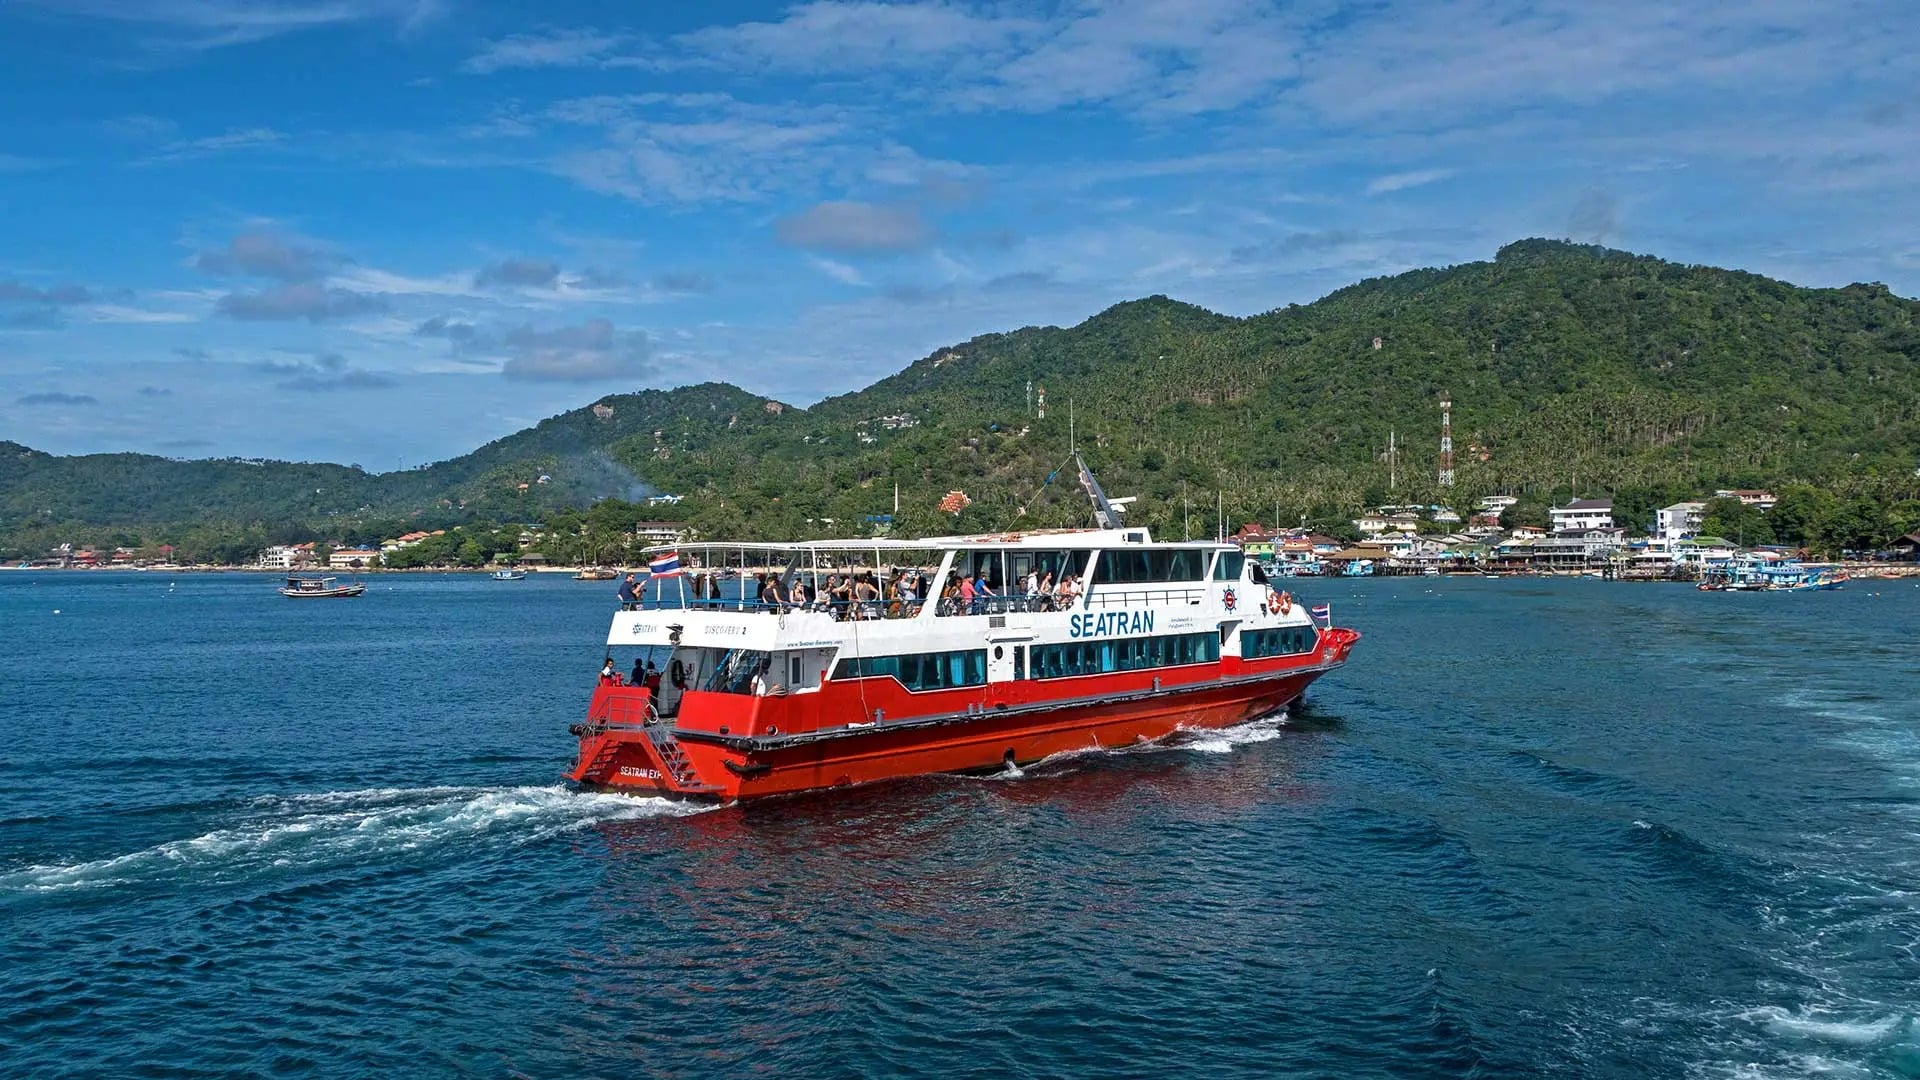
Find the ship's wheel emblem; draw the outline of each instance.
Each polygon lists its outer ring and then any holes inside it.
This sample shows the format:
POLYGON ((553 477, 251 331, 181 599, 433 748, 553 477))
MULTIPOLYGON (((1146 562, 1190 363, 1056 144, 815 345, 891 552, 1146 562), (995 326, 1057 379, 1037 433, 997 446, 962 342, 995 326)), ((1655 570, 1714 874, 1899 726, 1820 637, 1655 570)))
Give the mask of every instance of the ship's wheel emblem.
POLYGON ((1231 612, 1236 609, 1237 599, 1236 593, 1234 589, 1230 587, 1223 591, 1222 596, 1222 600, 1225 610, 1231 612))

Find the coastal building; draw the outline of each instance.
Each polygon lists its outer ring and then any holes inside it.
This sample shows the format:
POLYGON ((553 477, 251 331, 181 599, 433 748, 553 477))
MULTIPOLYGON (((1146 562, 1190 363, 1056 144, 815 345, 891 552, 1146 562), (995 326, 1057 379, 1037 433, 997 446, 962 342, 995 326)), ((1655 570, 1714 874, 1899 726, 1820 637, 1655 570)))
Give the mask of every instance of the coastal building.
POLYGON ((1614 525, 1612 513, 1613 507, 1611 499, 1577 499, 1562 507, 1552 508, 1550 512, 1552 529, 1556 534, 1570 530, 1611 529, 1614 525))
POLYGON ((1696 535, 1699 531, 1706 503, 1699 501, 1683 501, 1661 509, 1657 510, 1653 535, 1669 541, 1675 541, 1696 535))
POLYGON ((264 568, 276 570, 294 570, 309 566, 314 562, 314 544, 310 542, 304 544, 271 546, 263 551, 260 560, 260 565, 264 568))
POLYGON ((1246 523, 1233 533, 1230 539, 1241 547, 1244 554, 1257 559, 1268 559, 1274 555, 1276 540, 1275 535, 1257 523, 1246 523))
POLYGON ((1419 522, 1417 514, 1409 511, 1395 509, 1390 512, 1384 510, 1364 515, 1354 520, 1354 527, 1364 535, 1375 536, 1391 532, 1411 532, 1417 530, 1419 522))
POLYGON ((1777 496, 1769 491, 1754 489, 1724 489, 1714 492, 1715 498, 1734 498, 1748 506, 1756 508, 1764 512, 1770 510, 1777 501, 1777 496))
POLYGON ((1705 536, 1680 540, 1674 544, 1673 562, 1700 566, 1713 565, 1727 562, 1739 554, 1739 548, 1724 538, 1705 536))
POLYGON ((1518 497, 1507 495, 1491 495, 1480 498, 1476 505, 1478 510, 1496 515, 1519 502, 1518 497))
POLYGON ((361 569, 377 565, 381 553, 380 549, 370 547, 339 548, 331 552, 328 559, 328 566, 333 569, 361 569))
POLYGON ((643 521, 635 524, 631 534, 634 539, 649 545, 672 544, 680 542, 686 531, 685 522, 643 521))

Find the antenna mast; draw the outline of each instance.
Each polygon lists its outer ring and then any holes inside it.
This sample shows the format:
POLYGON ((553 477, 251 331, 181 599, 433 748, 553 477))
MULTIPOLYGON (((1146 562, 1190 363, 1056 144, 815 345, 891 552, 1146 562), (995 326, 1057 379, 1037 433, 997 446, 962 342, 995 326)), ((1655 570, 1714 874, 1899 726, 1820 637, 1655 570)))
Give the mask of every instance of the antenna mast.
POLYGON ((1454 457, 1451 433, 1451 398, 1449 393, 1442 392, 1440 405, 1442 412, 1438 481, 1441 487, 1451 487, 1454 482, 1454 457))
POLYGON ((1119 529, 1121 524, 1118 512, 1110 502, 1081 456, 1075 450, 1072 455, 1076 466, 1080 483, 1092 502, 1096 523, 1102 529, 1119 529))

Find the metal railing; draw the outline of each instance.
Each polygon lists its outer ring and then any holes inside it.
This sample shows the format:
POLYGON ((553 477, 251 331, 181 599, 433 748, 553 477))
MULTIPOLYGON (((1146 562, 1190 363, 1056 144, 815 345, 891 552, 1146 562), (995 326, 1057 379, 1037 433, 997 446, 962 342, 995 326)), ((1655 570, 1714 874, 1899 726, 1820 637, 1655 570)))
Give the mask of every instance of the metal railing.
POLYGON ((1113 586, 1096 586, 1087 594, 1086 607, 1094 608, 1129 607, 1153 605, 1198 605, 1204 602, 1207 591, 1203 588, 1171 589, 1120 589, 1113 586))

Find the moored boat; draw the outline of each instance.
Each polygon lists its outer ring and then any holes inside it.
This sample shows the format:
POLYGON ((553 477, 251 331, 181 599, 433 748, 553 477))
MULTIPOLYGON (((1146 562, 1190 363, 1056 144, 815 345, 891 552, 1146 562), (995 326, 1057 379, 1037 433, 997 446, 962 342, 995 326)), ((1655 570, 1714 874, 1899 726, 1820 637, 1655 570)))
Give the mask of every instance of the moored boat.
POLYGON ((1122 528, 1107 507, 1098 529, 979 535, 919 541, 828 541, 786 544, 705 544, 678 550, 700 567, 691 589, 657 581, 647 607, 614 613, 606 642, 609 661, 583 723, 571 727, 580 744, 569 779, 594 789, 718 800, 743 799, 940 772, 992 771, 1064 752, 1162 739, 1180 729, 1228 727, 1284 708, 1322 675, 1343 665, 1360 634, 1331 624, 1330 611, 1297 603, 1230 543, 1153 541, 1145 528, 1122 528), (719 598, 706 578, 727 564, 771 568, 719 598), (629 648, 658 675, 631 686, 620 679, 615 653, 629 648))
POLYGON ((577 581, 599 581, 614 580, 618 575, 617 570, 601 567, 588 567, 580 570, 573 575, 573 579, 577 581))
POLYGON ((490 574, 491 579, 497 581, 514 581, 523 580, 528 576, 525 570, 508 568, 497 570, 490 574))
POLYGON ((295 598, 345 598, 359 596, 365 592, 366 584, 357 581, 338 586, 334 577, 315 577, 289 576, 278 590, 284 596, 295 598))

